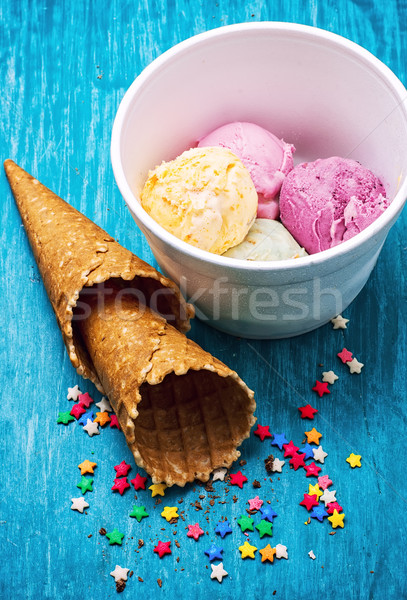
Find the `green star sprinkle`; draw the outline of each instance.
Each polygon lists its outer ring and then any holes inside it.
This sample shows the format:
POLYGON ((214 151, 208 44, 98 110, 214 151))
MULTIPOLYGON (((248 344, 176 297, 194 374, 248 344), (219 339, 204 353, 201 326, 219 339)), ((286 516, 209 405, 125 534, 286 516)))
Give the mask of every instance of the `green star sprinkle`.
POLYGON ((240 527, 242 532, 244 532, 247 530, 254 531, 253 524, 253 520, 252 518, 245 515, 242 515, 237 521, 240 527))
POLYGON ((84 494, 88 491, 92 492, 93 490, 92 486, 93 480, 92 478, 88 478, 84 476, 82 476, 81 480, 77 485, 77 487, 81 489, 82 494, 84 494))
POLYGON ((74 416, 70 414, 70 411, 66 411, 68 412, 59 412, 58 414, 57 423, 66 425, 70 422, 74 420, 75 420, 74 416))
POLYGON ((143 517, 148 517, 149 515, 145 510, 145 506, 141 506, 137 507, 138 506, 133 505, 133 509, 129 516, 132 517, 136 518, 139 523, 141 521, 143 517))
POLYGON ((258 525, 256 525, 256 529, 259 531, 260 537, 261 538, 265 535, 272 536, 273 534, 273 527, 272 523, 264 519, 260 521, 258 525))
POLYGON ((111 533, 106 533, 106 536, 109 540, 109 544, 111 545, 116 544, 121 545, 124 534, 120 532, 115 528, 111 533))

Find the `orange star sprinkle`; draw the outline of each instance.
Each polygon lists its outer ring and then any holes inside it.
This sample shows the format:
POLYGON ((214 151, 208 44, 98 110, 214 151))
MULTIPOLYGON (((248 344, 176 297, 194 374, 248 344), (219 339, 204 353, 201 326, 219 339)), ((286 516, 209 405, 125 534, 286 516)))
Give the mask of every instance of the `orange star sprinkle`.
POLYGON ((307 438, 307 441, 309 444, 314 443, 318 445, 319 445, 320 439, 322 436, 322 434, 318 432, 315 428, 312 428, 312 430, 304 432, 307 438))
POLYGON ((97 463, 91 462, 87 459, 77 466, 81 470, 81 475, 88 474, 86 473, 92 474, 94 473, 94 469, 97 465, 97 463))
POLYGON ((259 550, 259 554, 260 553, 262 557, 261 562, 264 562, 268 560, 269 562, 273 563, 275 554, 276 554, 276 549, 271 547, 269 543, 265 548, 259 550))
POLYGON ((95 422, 99 423, 101 427, 103 427, 108 423, 112 420, 111 419, 108 412, 97 412, 96 414, 97 416, 94 421, 95 422))

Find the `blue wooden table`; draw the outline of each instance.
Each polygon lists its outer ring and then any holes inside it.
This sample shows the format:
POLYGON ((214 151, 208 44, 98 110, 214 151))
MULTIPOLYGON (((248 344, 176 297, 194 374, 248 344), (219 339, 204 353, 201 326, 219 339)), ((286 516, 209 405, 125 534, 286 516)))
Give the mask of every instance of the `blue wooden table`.
MULTIPOLYGON (((314 520, 306 526, 308 512, 299 505, 310 479, 286 466, 269 480, 262 461, 274 448, 253 435, 242 446, 243 471, 249 480, 242 490, 214 482, 215 497, 198 485, 168 490, 161 505, 147 491, 127 492, 122 496, 113 493, 114 466, 124 459, 132 465, 131 477, 138 471, 120 431, 107 427, 90 439, 77 424, 57 425, 57 413, 71 408, 66 389, 77 384, 99 401, 100 396, 89 382, 82 381, 71 366, 4 174, 0 175, 1 199, 0 311, 2 316, 0 445, 1 453, 0 542, 0 598, 25 599, 115 598, 117 593, 110 573, 117 564, 134 570, 122 597, 183 598, 260 599, 274 594, 277 599, 346 598, 407 599, 406 519, 407 355, 407 268, 406 211, 392 229, 373 274, 363 291, 347 310, 348 330, 333 330, 331 324, 300 338, 277 341, 251 341, 225 336, 196 320, 189 336, 236 370, 256 393, 258 422, 300 444, 312 423, 323 435, 321 443, 328 454, 322 472, 329 475, 345 513, 345 528, 330 536, 331 525, 314 520), (289 558, 262 565, 258 551, 255 559, 241 560, 238 548, 246 539, 235 521, 246 512, 247 500, 257 494, 277 511, 271 545, 286 544, 289 558), (70 510, 71 498, 80 496, 78 464, 86 459, 96 462, 93 490, 85 496, 90 505, 86 515, 70 510), (212 541, 223 547, 226 576, 222 584, 210 579, 210 563, 204 552, 212 541), (323 371, 332 369, 340 376, 329 395, 320 399, 310 390, 323 371), (335 355, 345 346, 365 365, 360 375, 351 374, 335 355), (160 515, 163 505, 178 505, 186 519, 170 526, 160 515), (99 529, 118 529, 125 534, 122 546, 110 546, 99 529), (314 422, 301 421, 297 408, 309 402, 320 410, 314 422), (234 531, 223 540, 214 534, 215 523, 226 515, 234 531), (185 526, 199 521, 206 533, 197 543, 186 536, 185 526), (161 559, 152 551, 158 540, 171 540, 173 553, 161 559), (129 517, 133 504, 144 505, 150 516, 139 523, 129 517), (362 468, 351 469, 345 458, 352 452, 362 455, 362 468), (253 480, 259 480, 261 488, 253 489, 253 480), (198 500, 203 511, 192 505, 198 500)), ((145 260, 155 264, 148 245, 136 227, 115 184, 109 160, 110 133, 115 113, 125 90, 148 63, 172 45, 192 35, 219 26, 242 21, 281 20, 315 25, 343 35, 369 49, 407 83, 407 7, 405 2, 269 0, 188 2, 181 0, 129 2, 1 1, 0 48, 1 113, 0 139, 3 158, 11 157, 145 260)), ((260 549, 269 542, 252 532, 249 541, 260 549)))

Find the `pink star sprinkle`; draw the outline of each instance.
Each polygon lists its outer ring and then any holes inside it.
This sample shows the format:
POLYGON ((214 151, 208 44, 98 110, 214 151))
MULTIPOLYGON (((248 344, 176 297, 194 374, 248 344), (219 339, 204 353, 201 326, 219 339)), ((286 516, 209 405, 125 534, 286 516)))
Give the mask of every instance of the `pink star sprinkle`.
POLYGON ((337 354, 337 355, 345 365, 346 362, 350 362, 352 359, 352 352, 349 351, 345 348, 343 348, 341 352, 337 354))
POLYGON ((313 462, 308 465, 307 464, 304 468, 306 472, 306 477, 314 476, 318 476, 318 474, 321 470, 321 468, 317 466, 314 462, 313 462))
POLYGON ((263 500, 260 499, 259 496, 257 496, 253 498, 248 500, 249 506, 249 510, 259 510, 263 504, 263 500))
POLYGON ((126 477, 122 477, 124 478, 119 478, 114 480, 114 484, 112 488, 110 489, 113 491, 119 491, 120 495, 123 495, 124 491, 131 486, 128 482, 126 477))
POLYGON ((248 481, 246 477, 240 472, 242 471, 239 471, 235 474, 230 474, 230 484, 232 485, 236 485, 240 488, 242 489, 244 483, 248 481))
POLYGON ((171 542, 172 541, 164 542, 159 541, 156 547, 154 547, 154 552, 158 554, 161 559, 165 554, 171 554, 172 552, 170 548, 171 542))
POLYGON ((79 419, 80 416, 86 412, 86 410, 79 404, 74 404, 71 409, 70 414, 76 418, 77 419, 79 419))
POLYGON ((295 453, 289 461, 289 464, 292 465, 295 471, 300 467, 305 467, 305 457, 304 453, 298 454, 300 453, 295 453))
POLYGON ((272 437, 272 435, 269 430, 269 426, 262 426, 258 424, 257 427, 257 428, 254 432, 254 434, 261 438, 259 439, 263 442, 266 437, 272 437))
POLYGON ((87 392, 83 394, 80 394, 78 398, 79 402, 79 404, 87 408, 89 408, 93 401, 92 397, 87 392))
POLYGON ((204 534, 204 532, 200 527, 198 523, 197 523, 193 525, 188 525, 188 528, 187 537, 191 537, 198 541, 199 537, 204 534))
POLYGON ((338 513, 341 512, 343 510, 342 506, 341 506, 335 501, 336 502, 332 502, 327 505, 327 510, 328 514, 333 514, 335 509, 338 513))
POLYGON ((127 464, 124 460, 118 465, 114 466, 114 468, 116 472, 116 477, 127 476, 128 473, 131 469, 131 465, 127 464))
POLYGON ((110 428, 111 428, 115 427, 120 430, 121 429, 119 424, 118 421, 117 416, 114 414, 111 415, 110 428))
POLYGON ((332 480, 329 479, 328 475, 326 475, 318 477, 318 484, 320 488, 324 490, 328 488, 331 484, 332 486, 332 480))
POLYGON ((143 477, 138 474, 140 473, 137 473, 135 478, 131 480, 131 483, 134 487, 136 491, 140 489, 146 490, 145 484, 147 480, 147 477, 143 477))
POLYGON ((296 447, 293 443, 291 439, 290 442, 288 444, 284 444, 283 446, 284 450, 284 457, 293 456, 299 449, 299 447, 296 447))
MULTIPOLYGON (((312 391, 314 391, 321 397, 325 394, 329 394, 331 393, 329 389, 328 388, 328 383, 326 382, 321 382, 317 380, 315 385, 312 389, 312 391)), ((314 416, 310 417, 313 418, 313 417, 314 416)))

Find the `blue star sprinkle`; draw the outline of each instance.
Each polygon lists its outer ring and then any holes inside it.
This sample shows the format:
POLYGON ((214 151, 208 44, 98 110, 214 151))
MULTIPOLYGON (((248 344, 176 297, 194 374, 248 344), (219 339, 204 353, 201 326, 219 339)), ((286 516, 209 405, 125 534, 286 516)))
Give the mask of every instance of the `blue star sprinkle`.
POLYGON ((322 522, 324 518, 324 517, 328 516, 328 512, 325 510, 323 506, 315 506, 310 514, 310 517, 318 519, 318 521, 322 522))
POLYGON ((221 536, 222 540, 225 536, 225 535, 232 532, 232 530, 228 521, 224 521, 220 521, 216 527, 215 529, 215 533, 217 533, 221 536))
POLYGON ((93 423, 94 417, 94 413, 93 411, 89 411, 87 412, 86 412, 79 418, 77 422, 81 425, 84 426, 87 424, 87 420, 90 419, 93 423))
POLYGON ((283 449, 283 445, 288 443, 288 441, 286 438, 284 433, 280 434, 273 433, 273 440, 271 441, 271 445, 276 446, 278 446, 281 451, 283 449))
POLYGON ((209 561, 214 561, 212 560, 218 559, 222 560, 222 558, 223 548, 222 548, 218 546, 214 543, 212 543, 210 547, 206 550, 203 552, 209 557, 209 561))
POLYGON ((310 458, 314 459, 313 448, 309 443, 307 443, 301 448, 300 448, 298 452, 301 453, 305 454, 305 460, 310 459, 310 458))
POLYGON ((261 514, 262 514, 262 518, 268 520, 269 522, 273 522, 274 517, 278 516, 277 515, 277 513, 269 506, 267 505, 260 508, 261 514))

